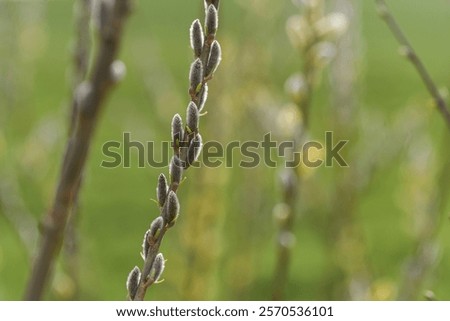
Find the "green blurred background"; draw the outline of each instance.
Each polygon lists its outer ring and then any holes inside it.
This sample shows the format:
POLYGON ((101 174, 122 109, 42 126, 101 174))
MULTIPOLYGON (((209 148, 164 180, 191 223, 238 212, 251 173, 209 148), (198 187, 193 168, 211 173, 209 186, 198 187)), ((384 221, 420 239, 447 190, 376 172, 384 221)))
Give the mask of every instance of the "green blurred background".
MULTIPOLYGON (((442 171, 449 156, 450 141, 447 129, 414 69, 397 54, 397 45, 386 27, 378 17, 373 1, 346 1, 353 5, 355 22, 351 24, 352 46, 342 53, 340 70, 332 62, 323 75, 322 84, 315 94, 311 116, 311 138, 323 141, 325 131, 332 130, 341 138, 349 140, 345 153, 349 168, 332 167, 310 170, 299 196, 300 212, 295 225, 296 242, 285 299, 293 300, 366 299, 393 300, 408 287, 404 280, 410 258, 414 255, 428 222, 436 215, 440 217, 428 253, 437 260, 408 298, 423 299, 425 291, 432 290, 438 299, 450 300, 450 245, 448 171, 442 171), (339 121, 336 97, 341 79, 349 74, 355 77, 348 95, 353 102, 349 117, 339 121)), ((127 75, 110 96, 98 127, 85 173, 78 220, 77 254, 63 249, 45 298, 56 300, 122 300, 126 298, 125 280, 131 268, 142 263, 139 253, 143 234, 159 210, 153 201, 159 169, 137 167, 137 155, 133 153, 131 168, 106 169, 99 166, 104 157, 101 148, 106 141, 121 140, 123 132, 130 132, 133 140, 157 142, 170 139, 170 121, 175 113, 184 114, 188 99, 188 70, 192 60, 188 31, 192 21, 203 16, 202 0, 177 0, 159 1, 141 0, 136 2, 125 31, 120 57, 127 67, 127 75)), ((24 1, 0 0, 0 300, 21 300, 30 269, 30 256, 36 251, 38 223, 51 205, 66 139, 70 94, 74 32, 72 0, 24 1)), ((274 279, 277 226, 272 214, 273 207, 281 200, 277 177, 280 170, 262 165, 251 170, 237 166, 242 157, 236 154, 233 168, 197 168, 189 170, 179 193, 182 211, 176 226, 167 233, 161 249, 167 261, 162 283, 149 289, 147 300, 270 300, 274 279)), ((262 140, 264 133, 271 131, 279 139, 283 138, 283 125, 277 117, 289 108, 290 99, 283 90, 286 79, 301 68, 302 59, 290 44, 284 28, 287 18, 300 11, 288 0, 221 0, 219 38, 223 51, 223 61, 209 87, 208 114, 201 119, 202 138, 226 143, 232 140, 262 140)), ((397 0, 390 3, 392 10, 439 86, 450 85, 450 46, 448 39, 450 8, 448 1, 397 0)), ((331 11, 339 1, 331 1, 326 2, 331 11)))

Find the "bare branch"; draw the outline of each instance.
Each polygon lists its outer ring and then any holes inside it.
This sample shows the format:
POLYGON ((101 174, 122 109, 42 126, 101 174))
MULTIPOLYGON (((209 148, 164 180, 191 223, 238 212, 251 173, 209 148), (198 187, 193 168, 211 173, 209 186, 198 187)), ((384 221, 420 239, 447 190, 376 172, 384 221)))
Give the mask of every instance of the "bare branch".
POLYGON ((52 207, 45 218, 43 224, 43 234, 40 246, 32 271, 25 295, 25 300, 41 300, 45 285, 48 281, 55 259, 59 252, 62 242, 67 221, 73 202, 73 197, 86 161, 92 137, 102 105, 109 91, 114 84, 116 79, 112 73, 112 66, 116 59, 119 49, 123 26, 130 9, 130 0, 117 0, 113 1, 100 1, 99 30, 99 50, 93 68, 91 77, 77 87, 77 116, 73 131, 67 143, 58 185, 52 207))
POLYGON ((435 102, 447 125, 450 130, 450 109, 448 105, 423 63, 401 29, 394 17, 391 13, 385 1, 383 0, 375 0, 380 17, 384 20, 404 52, 409 61, 412 63, 422 80, 435 102))

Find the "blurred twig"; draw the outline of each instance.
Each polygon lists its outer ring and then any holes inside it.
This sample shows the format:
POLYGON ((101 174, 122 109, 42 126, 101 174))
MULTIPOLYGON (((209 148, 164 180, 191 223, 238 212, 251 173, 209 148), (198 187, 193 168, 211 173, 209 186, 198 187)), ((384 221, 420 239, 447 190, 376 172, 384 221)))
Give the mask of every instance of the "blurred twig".
MULTIPOLYGON (((325 238, 329 241, 329 256, 334 261, 329 268, 334 270, 330 274, 333 278, 327 285, 327 292, 331 299, 350 299, 355 300, 368 299, 370 280, 369 268, 367 263, 364 240, 357 211, 364 188, 359 182, 358 167, 352 166, 344 169, 337 168, 331 210, 328 218, 325 238)), ((359 1, 350 0, 335 0, 335 6, 336 10, 343 13, 348 18, 349 24, 348 32, 337 42, 337 54, 331 65, 330 76, 330 82, 332 102, 332 121, 333 131, 337 140, 356 140, 359 133, 358 123, 354 120, 359 118, 358 109, 360 104, 358 92, 359 66, 361 51, 361 34, 359 1)), ((350 149, 344 149, 342 158, 351 159, 350 149)))
POLYGON ((412 300, 417 299, 422 292, 422 287, 427 278, 437 264, 440 247, 438 239, 441 224, 445 216, 445 209, 449 199, 450 189, 450 153, 448 149, 448 142, 450 138, 450 134, 445 131, 443 139, 443 145, 441 150, 443 154, 442 162, 440 167, 436 176, 437 181, 428 197, 428 201, 425 215, 427 218, 424 225, 419 232, 418 238, 415 241, 415 252, 408 260, 402 282, 399 291, 398 300, 412 300))
POLYGON ((385 1, 383 0, 375 0, 380 17, 384 20, 394 36, 400 45, 403 52, 413 65, 420 76, 427 89, 433 98, 449 129, 450 129, 450 109, 447 103, 421 60, 401 29, 394 17, 391 13, 385 1))
POLYGON ((73 131, 67 143, 60 176, 53 204, 42 225, 43 234, 39 250, 31 272, 25 295, 25 300, 38 300, 42 298, 43 291, 48 280, 64 236, 64 232, 70 211, 73 204, 73 197, 86 161, 91 140, 95 129, 102 104, 111 88, 123 75, 124 70, 122 64, 115 61, 119 50, 123 26, 131 8, 130 0, 116 0, 114 1, 101 1, 99 12, 99 48, 91 76, 77 88, 77 115, 73 131))
MULTIPOLYGON (((425 279, 436 263, 439 248, 437 238, 440 224, 444 210, 450 186, 448 178, 450 175, 450 156, 448 152, 448 133, 445 134, 443 150, 445 154, 442 166, 439 172, 438 183, 430 196, 428 208, 426 224, 423 228, 416 242, 416 252, 410 259, 405 273, 403 282, 399 292, 399 299, 404 300, 416 298, 425 279)), ((450 108, 421 60, 401 29, 384 0, 375 0, 380 17, 384 20, 398 42, 402 47, 401 49, 416 69, 430 94, 435 102, 449 129, 450 129, 450 108)))
POLYGON ((89 66, 89 60, 91 43, 90 38, 90 22, 92 14, 92 0, 78 0, 75 4, 75 28, 76 36, 73 51, 73 71, 72 94, 72 104, 70 114, 69 136, 72 133, 76 124, 77 116, 77 104, 76 89, 87 77, 89 66))
MULTIPOLYGON (((89 64, 89 58, 91 45, 90 36, 90 29, 92 14, 92 8, 93 4, 92 0, 78 0, 75 4, 74 12, 75 20, 75 28, 76 36, 73 51, 72 101, 70 110, 69 129, 69 138, 72 133, 76 123, 78 103, 76 90, 81 83, 86 80, 88 74, 89 64)), ((64 254, 66 261, 66 266, 75 286, 73 293, 71 293, 71 299, 76 298, 78 291, 78 241, 77 224, 79 220, 80 209, 79 198, 79 192, 81 188, 83 180, 83 171, 73 192, 73 204, 71 208, 67 224, 64 246, 64 254)))
MULTIPOLYGON (((341 35, 346 28, 347 22, 345 15, 333 13, 325 14, 325 1, 301 1, 296 3, 302 10, 302 15, 291 16, 287 22, 287 32, 293 45, 299 52, 303 61, 302 73, 294 75, 287 81, 287 90, 292 97, 301 115, 301 120, 297 120, 292 138, 294 145, 291 152, 292 156, 299 152, 304 152, 303 147, 307 140, 309 134, 311 105, 314 92, 318 85, 321 72, 334 56, 335 46, 330 40, 341 35)), ((293 247, 295 243, 294 224, 297 215, 298 199, 304 180, 302 171, 305 164, 295 164, 299 167, 286 168, 281 177, 282 202, 274 208, 274 213, 279 225, 277 240, 277 259, 273 279, 272 300, 282 300, 289 278, 289 269, 293 247)))

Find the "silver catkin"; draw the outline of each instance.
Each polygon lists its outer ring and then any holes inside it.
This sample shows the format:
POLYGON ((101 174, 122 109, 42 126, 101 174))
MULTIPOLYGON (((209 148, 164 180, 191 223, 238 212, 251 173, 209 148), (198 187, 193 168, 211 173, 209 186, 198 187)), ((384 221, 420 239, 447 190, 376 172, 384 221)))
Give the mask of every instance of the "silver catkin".
POLYGON ((190 132, 195 132, 198 130, 199 122, 199 111, 197 105, 193 102, 191 101, 188 106, 187 108, 186 115, 186 123, 190 132))
POLYGON ((163 206, 166 200, 166 199, 168 188, 167 180, 164 174, 161 173, 158 180, 157 191, 157 198, 158 204, 161 208, 163 206))
POLYGON ((190 143, 188 151, 187 162, 186 166, 190 166, 191 165, 197 160, 202 148, 202 138, 200 134, 196 134, 194 138, 190 143))
POLYGON ((127 280, 126 285, 130 299, 133 300, 137 292, 141 276, 141 274, 140 270, 136 265, 129 274, 127 280))
POLYGON ((161 230, 163 229, 164 225, 164 219, 160 216, 159 216, 153 220, 150 226, 149 233, 149 235, 148 236, 155 240, 157 239, 161 230))
POLYGON ((222 55, 221 47, 218 41, 214 40, 211 46, 210 54, 209 57, 205 70, 205 77, 207 78, 212 76, 212 75, 216 70, 220 63, 222 55))
POLYGON ((155 282, 158 281, 162 274, 164 270, 165 266, 165 261, 162 253, 159 253, 155 258, 154 262, 152 267, 150 276, 152 277, 155 282))
POLYGON ((181 182, 183 169, 182 168, 182 163, 180 159, 175 155, 172 158, 169 169, 170 173, 171 181, 172 184, 177 184, 177 185, 181 182))
POLYGON ((192 64, 190 70, 189 78, 190 84, 189 92, 191 96, 195 95, 201 90, 201 86, 203 79, 203 65, 200 59, 198 57, 192 64))
POLYGON ((217 31, 218 25, 218 12, 216 8, 212 3, 207 9, 206 13, 205 26, 205 31, 207 36, 210 37, 214 37, 217 31))
POLYGON ((180 114, 175 114, 172 120, 171 128, 171 132, 173 144, 173 146, 177 154, 179 154, 177 152, 180 146, 180 142, 182 141, 184 133, 183 134, 182 120, 180 114))
POLYGON ((204 36, 202 27, 200 22, 197 18, 192 24, 190 30, 190 41, 191 47, 194 53, 195 57, 200 57, 201 55, 204 43, 204 36))
POLYGON ((179 204, 178 198, 175 192, 171 191, 170 191, 168 195, 168 197, 166 205, 163 212, 163 217, 165 221, 165 222, 169 224, 173 222, 177 219, 179 212, 180 205, 179 204))

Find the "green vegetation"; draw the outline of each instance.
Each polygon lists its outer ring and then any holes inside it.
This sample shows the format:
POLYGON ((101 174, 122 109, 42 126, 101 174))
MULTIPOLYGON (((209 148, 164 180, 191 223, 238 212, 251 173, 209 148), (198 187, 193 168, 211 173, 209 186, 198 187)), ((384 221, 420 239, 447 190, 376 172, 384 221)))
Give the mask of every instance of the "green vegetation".
MULTIPOLYGON (((310 112, 310 138, 323 142, 325 131, 333 130, 340 139, 350 140, 344 152, 349 168, 331 167, 308 170, 298 204, 301 211, 294 228, 296 239, 285 298, 291 300, 321 300, 358 298, 348 288, 348 283, 363 270, 363 298, 393 300, 406 288, 403 283, 407 260, 413 254, 427 221, 438 211, 442 216, 438 230, 437 264, 409 299, 424 299, 425 290, 432 290, 438 300, 450 300, 450 279, 447 274, 450 269, 449 175, 445 161, 450 157, 448 129, 415 71, 408 62, 397 54, 397 44, 376 12, 373 1, 352 1, 357 4, 356 42, 358 50, 351 62, 358 77, 354 83, 355 109, 350 120, 340 123, 335 104, 336 86, 333 62, 323 75, 321 85, 314 94, 310 112), (335 213, 353 213, 336 218, 335 213)), ((45 299, 64 300, 126 300, 125 280, 130 270, 139 260, 143 235, 159 212, 155 199, 155 185, 161 172, 167 173, 168 169, 138 168, 136 152, 132 151, 131 168, 102 168, 102 144, 112 140, 121 141, 124 132, 130 132, 133 140, 161 142, 171 140, 168 123, 189 101, 187 75, 193 58, 189 41, 189 26, 204 11, 202 1, 176 1, 155 1, 139 0, 126 24, 120 57, 128 69, 124 80, 112 91, 99 123, 91 149, 80 196, 79 237, 75 279, 63 250, 45 299)), ((65 142, 69 117, 72 42, 74 38, 73 0, 27 1, 0 0, 0 190, 0 300, 21 300, 30 271, 29 255, 35 254, 38 223, 51 205, 65 142)), ((271 210, 281 200, 279 184, 275 178, 281 170, 262 165, 251 169, 239 168, 241 157, 236 151, 233 168, 196 168, 185 172, 185 186, 178 191, 181 208, 175 231, 169 233, 160 247, 166 261, 162 282, 149 288, 146 298, 152 300, 270 300, 277 250, 276 237, 278 230, 271 210)), ((285 31, 286 20, 297 10, 290 1, 257 0, 221 0, 219 36, 223 58, 220 68, 209 85, 210 96, 200 123, 203 138, 220 142, 262 140, 265 133, 271 131, 275 139, 282 141, 285 124, 277 120, 291 100, 284 90, 285 81, 294 72, 301 70, 302 59, 290 44, 285 31)), ((450 64, 448 35, 450 7, 447 3, 412 0, 389 1, 392 11, 438 85, 448 88, 450 64)))

